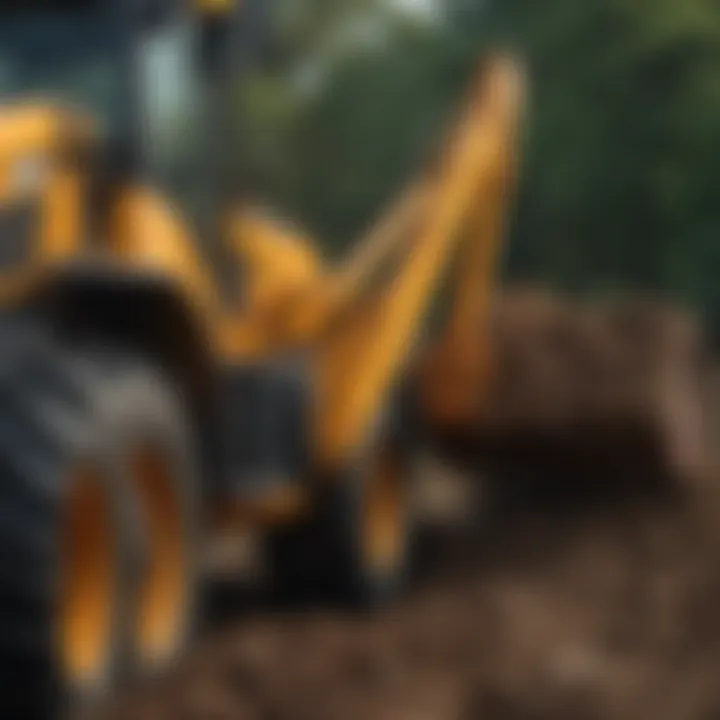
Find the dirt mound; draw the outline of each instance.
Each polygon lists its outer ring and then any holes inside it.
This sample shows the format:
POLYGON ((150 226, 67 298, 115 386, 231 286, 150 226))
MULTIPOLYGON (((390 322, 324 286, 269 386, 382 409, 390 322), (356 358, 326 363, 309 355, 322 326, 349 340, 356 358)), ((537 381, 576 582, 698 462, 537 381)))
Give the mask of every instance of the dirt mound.
POLYGON ((495 309, 493 378, 488 396, 472 428, 464 428, 465 444, 471 444, 497 468, 521 463, 547 475, 573 474, 580 477, 589 473, 680 478, 696 475, 704 459, 702 405, 699 383, 703 340, 701 329, 691 316, 652 299, 636 298, 610 304, 577 306, 541 290, 524 289, 508 292, 500 298, 495 309))
MULTIPOLYGON (((706 483, 695 486, 684 502, 634 501, 595 504, 571 513, 532 511, 468 530, 447 531, 433 544, 437 552, 432 569, 404 604, 384 614, 364 617, 325 612, 288 614, 246 609, 244 618, 215 629, 177 672, 127 696, 113 710, 103 710, 95 720, 551 720, 709 720, 720 717, 720 687, 716 679, 720 658, 720 471, 707 471, 706 483)), ((711 425, 720 432, 720 373, 712 402, 719 414, 711 425)), ((438 490, 446 486, 445 477, 437 476, 438 490)))
POLYGON ((720 713, 717 667, 720 660, 720 629, 716 609, 720 596, 720 544, 692 515, 676 509, 643 506, 619 509, 578 518, 524 517, 477 537, 457 536, 455 552, 465 553, 465 560, 430 579, 404 605, 380 616, 362 617, 323 612, 289 615, 264 613, 214 632, 175 675, 130 696, 112 713, 102 713, 102 720, 355 720, 638 720, 706 720, 720 713))
MULTIPOLYGON (((538 508, 496 516, 470 528, 442 529, 434 539, 431 572, 421 579, 405 604, 374 616, 345 615, 325 610, 292 614, 268 611, 261 605, 244 609, 244 617, 213 629, 178 671, 137 690, 94 720, 592 720, 709 720, 720 717, 720 619, 720 471, 703 457, 699 474, 706 482, 689 485, 684 497, 608 498, 572 508, 538 508)), ((572 479, 595 472, 604 484, 616 476, 623 462, 631 474, 643 468, 650 474, 689 467, 683 443, 694 445, 688 455, 696 463, 697 399, 694 388, 700 332, 690 318, 649 300, 576 309, 547 294, 523 291, 505 299, 498 307, 498 372, 490 403, 474 429, 473 442, 483 442, 487 456, 511 467, 514 461, 539 472, 572 470, 572 479)), ((720 374, 716 375, 711 403, 720 414, 720 374)), ((720 416, 710 423, 712 437, 720 437, 720 416)), ((448 480, 437 474, 440 495, 448 480)), ((470 496, 477 479, 469 478, 470 496)))

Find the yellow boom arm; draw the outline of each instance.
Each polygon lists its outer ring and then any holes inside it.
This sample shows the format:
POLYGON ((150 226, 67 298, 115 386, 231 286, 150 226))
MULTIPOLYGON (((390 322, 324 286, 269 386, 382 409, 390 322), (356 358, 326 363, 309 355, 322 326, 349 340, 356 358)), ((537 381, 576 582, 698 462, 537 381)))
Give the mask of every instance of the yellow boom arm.
MULTIPOLYGON (((433 174, 411 185, 346 261, 331 269, 324 268, 311 242, 247 212, 234 220, 233 238, 251 270, 251 300, 246 316, 227 333, 231 355, 257 358, 299 347, 313 359, 317 396, 315 430, 318 457, 322 466, 337 467, 361 449, 390 389, 405 367, 428 312, 453 260, 461 272, 453 279, 454 309, 441 341, 426 363, 439 391, 429 401, 435 414, 445 412, 448 402, 457 413, 457 397, 467 404, 469 392, 443 386, 439 373, 458 361, 457 347, 470 335, 477 337, 473 352, 459 355, 469 363, 482 363, 479 355, 487 350, 478 323, 487 315, 505 214, 515 167, 515 146, 523 99, 523 77, 516 64, 505 57, 487 61, 471 89, 470 100, 433 174)), ((474 364, 472 379, 480 377, 474 364)))
POLYGON ((339 270, 336 294, 328 312, 331 318, 316 353, 319 396, 317 427, 320 456, 331 468, 361 449, 390 387, 406 365, 435 294, 453 257, 464 249, 454 311, 441 348, 450 348, 467 332, 478 332, 476 321, 479 311, 488 306, 494 267, 514 165, 514 152, 523 96, 523 78, 515 62, 500 57, 488 63, 473 88, 472 97, 434 179, 411 190, 369 245, 364 243, 354 262, 339 270), (386 260, 400 255, 400 265, 387 283, 366 297, 366 283, 386 260), (474 232, 463 245, 463 231, 470 220, 474 232), (409 243, 407 236, 414 224, 420 224, 420 230, 409 243))

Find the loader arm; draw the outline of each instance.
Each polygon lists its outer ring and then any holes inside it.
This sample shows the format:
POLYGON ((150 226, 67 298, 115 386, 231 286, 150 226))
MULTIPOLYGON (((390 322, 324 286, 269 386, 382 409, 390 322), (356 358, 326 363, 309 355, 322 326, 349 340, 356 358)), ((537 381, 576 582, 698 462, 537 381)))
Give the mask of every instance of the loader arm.
POLYGON ((492 281, 497 242, 502 224, 523 94, 522 77, 515 63, 502 57, 487 63, 472 88, 471 99, 434 177, 410 191, 387 220, 387 224, 363 250, 328 285, 336 294, 326 308, 325 328, 315 354, 318 392, 316 423, 318 450, 322 466, 333 469, 361 451, 389 391, 408 362, 428 311, 453 258, 463 251, 467 253, 457 265, 463 269, 454 286, 456 301, 443 346, 450 347, 473 321, 479 298, 486 307, 492 281), (464 228, 472 220, 472 242, 462 243, 464 228), (409 242, 408 235, 418 217, 422 228, 409 242), (393 271, 389 272, 385 261, 394 261, 393 271))
POLYGON ((335 267, 326 267, 312 240, 271 220, 250 208, 245 208, 232 218, 228 235, 249 278, 246 309, 241 318, 231 318, 227 339, 227 353, 232 356, 247 358, 262 358, 292 347, 312 345, 376 287, 378 275, 406 251, 414 239, 411 231, 419 231, 423 210, 431 197, 429 183, 417 183, 396 200, 363 240, 357 243, 350 256, 335 267))
MULTIPOLYGON (((506 235, 511 199, 518 169, 517 143, 509 142, 502 145, 503 156, 494 184, 488 184, 483 200, 473 211, 463 236, 464 246, 451 289, 452 307, 448 322, 438 338, 424 352, 416 368, 415 385, 417 389, 419 409, 425 421, 433 427, 447 430, 470 427, 486 399, 493 372, 492 305, 503 242, 506 235)), ((520 115, 516 113, 511 133, 517 134, 520 115)))

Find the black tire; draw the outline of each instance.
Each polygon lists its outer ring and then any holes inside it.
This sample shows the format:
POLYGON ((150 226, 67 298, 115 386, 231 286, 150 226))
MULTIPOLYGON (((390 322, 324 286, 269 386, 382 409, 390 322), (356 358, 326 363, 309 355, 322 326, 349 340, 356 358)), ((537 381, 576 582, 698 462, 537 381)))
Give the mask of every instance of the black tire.
POLYGON ((90 364, 100 368, 107 388, 103 400, 103 413, 120 453, 138 514, 142 540, 141 576, 139 581, 130 636, 131 640, 131 659, 135 674, 145 676, 165 671, 181 657, 194 634, 198 618, 202 584, 200 575, 201 511, 195 438, 189 423, 184 405, 172 383, 150 362, 118 352, 89 352, 90 364), (157 467, 147 468, 148 462, 157 467))
POLYGON ((373 609, 384 606, 395 599, 405 587, 411 571, 416 537, 415 486, 416 460, 413 445, 397 426, 385 422, 366 458, 323 482, 313 512, 305 523, 271 532, 266 539, 266 552, 276 597, 283 602, 305 602, 330 601, 355 609, 373 609), (383 464, 392 463, 393 491, 398 493, 398 503, 391 502, 392 550, 381 564, 374 561, 367 542, 367 507, 372 505, 371 493, 381 459, 383 464))
POLYGON ((113 689, 123 670, 135 555, 132 509, 114 449, 108 443, 92 401, 99 389, 67 358, 45 343, 17 354, 0 369, 0 637, 0 717, 15 720, 46 720, 60 716, 68 706, 97 700, 113 689))

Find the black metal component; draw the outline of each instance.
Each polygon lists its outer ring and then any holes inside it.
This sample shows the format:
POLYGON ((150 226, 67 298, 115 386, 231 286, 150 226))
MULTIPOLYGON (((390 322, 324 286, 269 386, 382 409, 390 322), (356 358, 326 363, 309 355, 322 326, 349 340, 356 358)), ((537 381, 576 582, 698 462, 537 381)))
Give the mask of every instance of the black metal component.
POLYGON ((215 454, 218 459, 221 497, 236 499, 255 497, 274 487, 306 478, 310 475, 310 435, 312 402, 309 379, 306 367, 300 361, 280 360, 269 365, 229 367, 219 377, 217 406, 218 410, 216 436, 219 444, 215 454))
POLYGON ((242 202, 247 192, 245 178, 241 168, 245 167, 242 143, 243 136, 242 119, 236 111, 237 92, 241 92, 243 80, 256 61, 265 36, 270 3, 265 0, 251 0, 236 3, 236 7, 227 13, 209 14, 201 19, 199 56, 198 61, 204 82, 205 94, 205 166, 202 173, 202 185, 204 193, 201 223, 201 230, 208 258, 216 273, 222 297, 229 306, 237 305, 241 299, 242 279, 235 258, 228 254, 228 248, 224 240, 224 217, 228 208, 242 202))
POLYGON ((36 248, 39 237, 41 210, 39 201, 32 199, 6 205, 0 208, 0 273, 14 272, 27 266, 36 248))
POLYGON ((135 12, 141 31, 151 32, 171 21, 177 14, 178 10, 181 5, 177 0, 133 0, 136 4, 135 12))
POLYGON ((33 11, 49 10, 57 10, 60 5, 63 10, 72 11, 95 9, 104 5, 107 0, 64 0, 60 3, 56 0, 0 0, 0 12, 5 13, 20 12, 25 13, 33 11))
POLYGON ((248 0, 244 2, 237 2, 236 7, 228 12, 209 14, 202 19, 200 61, 205 77, 214 77, 231 75, 240 76, 255 63, 267 36, 267 28, 270 14, 269 9, 272 4, 266 0, 248 0))

